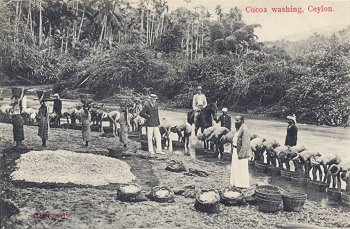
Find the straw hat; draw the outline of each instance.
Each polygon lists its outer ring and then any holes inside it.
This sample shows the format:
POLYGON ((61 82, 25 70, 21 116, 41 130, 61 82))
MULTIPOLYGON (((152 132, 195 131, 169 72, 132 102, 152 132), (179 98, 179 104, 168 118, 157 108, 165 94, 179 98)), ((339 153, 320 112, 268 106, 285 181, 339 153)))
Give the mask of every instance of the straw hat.
POLYGON ((225 106, 223 109, 222 107, 222 112, 227 112, 228 110, 225 106))

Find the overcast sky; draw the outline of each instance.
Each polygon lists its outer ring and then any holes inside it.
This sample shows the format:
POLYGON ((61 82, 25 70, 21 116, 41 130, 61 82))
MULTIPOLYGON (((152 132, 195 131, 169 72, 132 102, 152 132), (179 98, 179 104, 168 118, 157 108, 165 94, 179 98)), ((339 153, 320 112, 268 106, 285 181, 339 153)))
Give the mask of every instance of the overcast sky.
POLYGON ((243 19, 246 23, 250 24, 257 23, 263 27, 255 31, 258 36, 260 41, 275 40, 283 38, 291 40, 303 39, 315 32, 327 32, 336 31, 344 28, 350 24, 350 0, 345 1, 321 0, 317 1, 287 0, 192 0, 189 5, 183 0, 167 0, 171 11, 179 7, 188 7, 192 8, 197 5, 204 5, 215 17, 215 9, 216 5, 221 5, 226 12, 232 7, 236 6, 243 11, 243 19), (284 7, 286 6, 303 7, 305 12, 304 14, 288 13, 271 13, 271 7, 284 7), (322 6, 332 6, 335 12, 327 13, 311 13, 307 10, 309 5, 321 7, 322 6), (264 7, 268 8, 269 13, 247 13, 245 9, 247 6, 256 7, 264 7))

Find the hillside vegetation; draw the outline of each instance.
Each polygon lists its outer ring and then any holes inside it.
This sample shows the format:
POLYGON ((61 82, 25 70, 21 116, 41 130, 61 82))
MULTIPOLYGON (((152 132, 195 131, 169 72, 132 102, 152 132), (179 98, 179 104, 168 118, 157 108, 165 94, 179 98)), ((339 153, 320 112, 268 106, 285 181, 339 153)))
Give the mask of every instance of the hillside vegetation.
POLYGON ((126 90, 142 91, 146 87, 152 87, 168 105, 189 108, 194 89, 199 84, 203 86, 206 94, 211 101, 218 101, 219 106, 227 106, 232 110, 242 112, 250 112, 281 117, 295 113, 301 121, 331 125, 340 125, 345 122, 350 111, 350 64, 350 26, 329 36, 315 34, 306 40, 294 42, 282 41, 261 43, 253 30, 261 25, 256 24, 250 25, 245 23, 240 10, 236 8, 224 10, 218 5, 214 21, 206 8, 199 6, 192 9, 182 8, 169 11, 166 1, 160 0, 145 1, 141 0, 134 4, 124 0, 90 0, 86 1, 40 0, 30 0, 16 1, 5 0, 0 3, 0 81, 1 85, 26 84, 55 84, 54 91, 61 92, 68 88, 94 93, 101 99, 126 90))

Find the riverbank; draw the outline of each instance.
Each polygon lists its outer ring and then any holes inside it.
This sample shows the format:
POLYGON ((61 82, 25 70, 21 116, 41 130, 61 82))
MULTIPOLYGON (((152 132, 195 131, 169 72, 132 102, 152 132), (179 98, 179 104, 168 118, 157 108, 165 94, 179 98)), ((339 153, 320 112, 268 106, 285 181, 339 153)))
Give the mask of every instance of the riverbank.
MULTIPOLYGON (((234 115, 240 114, 244 115, 247 119, 264 120, 269 120, 284 121, 285 119, 280 115, 276 115, 276 113, 266 113, 265 111, 268 110, 261 107, 256 110, 247 110, 240 112, 234 112, 230 111, 229 114, 234 115)), ((85 90, 83 89, 65 89, 61 94, 61 99, 68 102, 70 104, 75 101, 73 105, 79 104, 80 102, 79 96, 80 92, 85 90)), ((36 90, 52 90, 54 85, 50 84, 46 85, 33 85, 17 86, 22 87, 28 89, 28 93, 36 99, 36 90)), ((176 112, 183 113, 187 113, 189 110, 189 108, 174 107, 172 103, 160 101, 159 107, 163 110, 176 112)), ((116 95, 109 98, 100 99, 95 101, 98 103, 104 103, 108 107, 115 107, 120 105, 114 102, 119 101, 119 98, 123 97, 132 96, 130 95, 116 95)), ((11 86, 3 86, 4 92, 3 90, 2 96, 9 98, 11 97, 11 86)), ((297 120, 301 124, 316 125, 316 122, 297 120)), ((0 101, 0 105, 5 103, 0 101)), ((329 127, 326 125, 320 125, 322 126, 329 127)), ((220 114, 221 112, 219 109, 218 113, 220 114)))
MULTIPOLYGON (((3 153, 1 160, 2 183, 4 181, 4 190, 1 195, 11 200, 19 208, 20 213, 11 217, 7 222, 5 228, 98 228, 175 228, 275 228, 276 223, 291 222, 309 223, 314 225, 332 227, 350 227, 350 213, 336 207, 325 206, 311 198, 306 203, 302 213, 289 213, 282 211, 272 214, 258 212, 255 206, 229 207, 222 205, 220 214, 210 215, 197 212, 193 209, 194 198, 176 195, 174 203, 160 203, 149 201, 138 203, 124 203, 117 200, 116 195, 117 185, 113 184, 96 187, 82 187, 71 185, 53 185, 44 187, 39 185, 17 184, 11 181, 8 176, 13 169, 15 160, 19 157, 21 152, 14 150, 3 150, 12 144, 12 127, 7 124, 0 124, 1 132, 1 149, 3 153), (68 213, 68 219, 32 218, 35 213, 40 214, 44 213, 53 214, 68 213)), ((229 171, 226 164, 212 159, 200 160, 178 154, 170 154, 167 159, 182 160, 188 167, 202 170, 209 173, 209 177, 193 177, 178 173, 173 173, 165 170, 167 160, 145 159, 133 156, 121 158, 131 166, 131 171, 137 177, 136 181, 146 192, 156 185, 166 185, 174 189, 181 188, 185 186, 193 186, 197 189, 222 189, 228 186, 229 178, 229 171)), ((65 149, 81 153, 108 154, 108 148, 121 146, 116 138, 102 138, 100 133, 93 133, 92 146, 87 148, 82 145, 80 131, 72 130, 52 129, 48 143, 47 149, 53 150, 60 149, 65 149)), ((40 138, 36 135, 37 127, 25 126, 25 145, 33 150, 45 150, 40 146, 40 138)), ((252 185, 266 183, 265 175, 252 175, 252 185)), ((127 152, 134 153, 139 149, 139 143, 130 142, 127 152)))

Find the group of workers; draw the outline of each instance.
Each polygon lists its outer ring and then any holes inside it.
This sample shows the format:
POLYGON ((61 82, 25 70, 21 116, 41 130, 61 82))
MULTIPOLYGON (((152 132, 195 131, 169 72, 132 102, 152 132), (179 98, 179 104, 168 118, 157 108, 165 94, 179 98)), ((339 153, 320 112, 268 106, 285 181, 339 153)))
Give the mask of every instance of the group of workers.
MULTIPOLYGON (((246 187, 249 180, 248 167, 248 160, 252 155, 250 144, 250 135, 249 130, 244 123, 244 116, 236 116, 234 126, 236 130, 233 142, 233 146, 238 151, 235 155, 235 169, 239 169, 242 174, 234 179, 231 176, 231 182, 236 186, 246 187), (237 182, 244 182, 238 185, 237 182)), ((157 103, 158 98, 156 94, 150 94, 147 103, 143 106, 139 103, 135 103, 133 108, 139 112, 140 117, 145 119, 144 125, 147 131, 148 147, 148 151, 152 154, 156 153, 160 154, 164 154, 162 147, 162 135, 160 129, 159 109, 157 103), (156 149, 154 152, 153 139, 155 139, 156 145, 156 149)), ((13 135, 16 145, 20 145, 24 139, 23 120, 21 116, 22 102, 24 95, 24 89, 20 96, 12 96, 11 100, 12 112, 13 135)), ((40 106, 37 116, 38 124, 38 134, 42 140, 42 146, 45 148, 50 126, 50 114, 43 95, 39 100, 40 106)), ((91 139, 91 132, 90 127, 92 103, 86 101, 82 106, 81 120, 82 126, 82 135, 85 146, 88 146, 91 139)), ((202 109, 208 105, 206 97, 202 92, 202 86, 196 87, 196 93, 193 97, 192 106, 194 113, 195 124, 202 109)), ((285 145, 293 146, 297 144, 297 136, 296 117, 295 116, 288 116, 288 124, 285 145)), ((121 106, 122 112, 119 122, 120 126, 120 140, 126 147, 128 127, 127 121, 128 117, 127 110, 128 108, 121 106)), ((231 131, 231 118, 228 114, 228 109, 224 107, 220 116, 215 121, 221 125, 231 131)), ((62 102, 56 93, 54 101, 53 112, 57 114, 58 120, 62 117, 62 102)))
MULTIPOLYGON (((11 108, 11 113, 13 129, 13 137, 17 147, 21 145, 24 139, 24 130, 23 126, 25 122, 24 121, 22 115, 23 110, 26 106, 26 99, 25 90, 22 88, 20 93, 13 93, 10 104, 11 108)), ((38 135, 42 140, 42 146, 46 148, 46 142, 47 142, 50 125, 50 112, 46 103, 47 102, 44 97, 44 93, 43 92, 41 98, 39 98, 40 106, 38 112, 36 116, 38 123, 38 135)), ((53 108, 53 113, 60 117, 62 116, 62 102, 59 95, 55 93, 53 103, 54 101, 53 108)))

